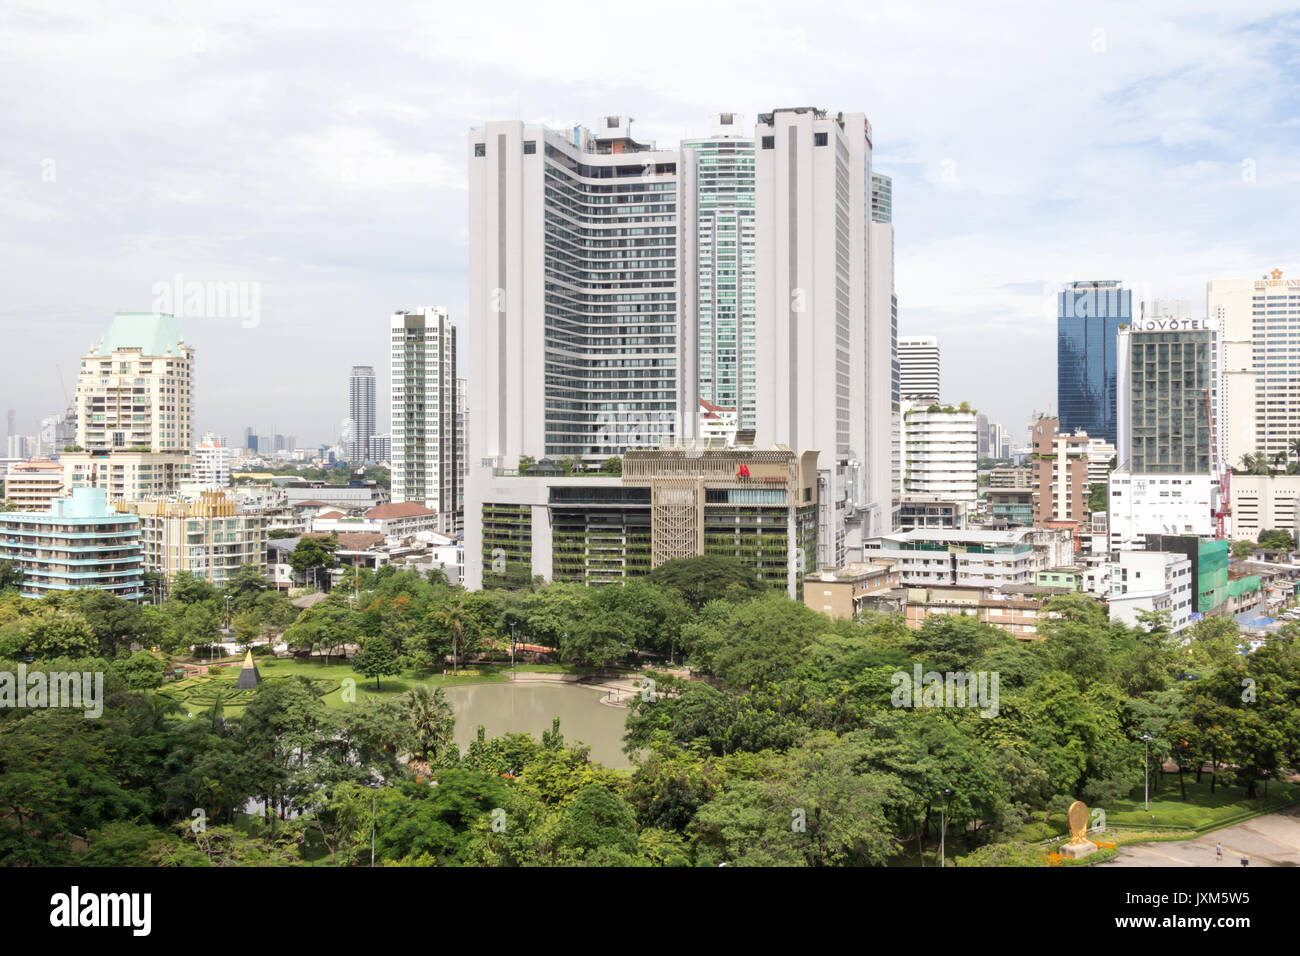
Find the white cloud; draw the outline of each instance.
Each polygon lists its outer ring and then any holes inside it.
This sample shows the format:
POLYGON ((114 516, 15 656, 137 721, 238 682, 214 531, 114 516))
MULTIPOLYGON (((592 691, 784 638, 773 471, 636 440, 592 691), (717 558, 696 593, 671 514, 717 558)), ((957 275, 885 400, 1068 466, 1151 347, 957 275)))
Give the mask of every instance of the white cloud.
POLYGON ((48 366, 71 367, 114 310, 145 307, 151 283, 176 273, 262 282, 264 323, 240 335, 216 326, 186 331, 200 347, 199 425, 231 433, 264 420, 285 375, 294 379, 277 412, 277 430, 324 441, 341 418, 347 369, 356 360, 385 366, 384 319, 393 308, 448 303, 464 319, 466 218, 464 176, 466 130, 490 118, 542 119, 561 126, 615 112, 635 116, 637 135, 664 143, 706 132, 710 112, 810 104, 866 112, 874 127, 877 168, 894 176, 900 328, 945 337, 945 384, 1016 430, 1029 409, 1054 403, 1054 325, 1043 318, 1059 282, 1075 277, 1132 278, 1164 297, 1201 299, 1208 277, 1299 267, 1286 211, 1300 199, 1300 160, 1295 149, 1298 20, 1289 1, 1226 6, 1209 0, 1060 5, 1018 0, 989 9, 968 3, 808 4, 661 2, 651 6, 566 3, 334 5, 251 2, 144 3, 110 11, 95 3, 10 0, 0 23, 0 102, 7 127, 0 145, 0 239, 5 242, 0 328, 27 328, 0 401, 32 420, 62 404, 48 366), (57 163, 56 182, 40 179, 44 159, 57 163))

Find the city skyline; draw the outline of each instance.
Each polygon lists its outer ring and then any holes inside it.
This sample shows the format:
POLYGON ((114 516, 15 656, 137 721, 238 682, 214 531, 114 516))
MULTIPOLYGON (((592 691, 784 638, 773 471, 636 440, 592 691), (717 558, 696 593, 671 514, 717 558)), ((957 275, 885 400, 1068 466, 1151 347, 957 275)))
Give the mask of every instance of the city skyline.
MULTIPOLYGON (((354 362, 383 366, 383 335, 365 336, 360 354, 338 361, 337 342, 355 337, 356 315, 384 316, 405 302, 438 302, 464 334, 467 306, 464 128, 487 119, 539 119, 557 129, 618 112, 636 117, 640 135, 665 147, 709 133, 710 114, 725 108, 751 118, 778 102, 864 108, 880 140, 875 170, 892 177, 900 335, 933 334, 970 360, 944 374, 950 391, 1016 428, 1052 393, 1052 301, 1063 282, 1091 276, 1119 276, 1140 296, 1190 299, 1200 313, 1207 280, 1289 268, 1285 227, 1268 213, 1294 194, 1300 170, 1293 152, 1295 68, 1284 58, 1300 27, 1282 4, 1222 12, 1206 4, 1168 23, 1163 8, 1111 10, 1097 4, 1063 16, 1027 6, 996 19, 955 6, 940 17, 916 12, 822 8, 850 29, 816 32, 816 18, 777 18, 744 56, 701 67, 688 84, 671 75, 592 95, 586 81, 608 74, 622 54, 606 49, 576 64, 524 57, 461 13, 412 11, 402 28, 344 23, 320 12, 310 47, 297 35, 286 58, 280 26, 243 27, 237 4, 221 19, 183 19, 171 11, 122 17, 104 38, 23 10, 7 27, 5 72, 44 80, 11 110, 15 134, 0 150, 0 182, 12 213, 6 238, 17 238, 0 326, 25 344, 4 399, 25 434, 63 407, 55 365, 68 367, 113 311, 153 311, 187 283, 245 283, 222 319, 177 315, 186 336, 206 356, 195 385, 204 395, 195 430, 239 434, 267 402, 287 409, 278 426, 312 445, 334 440, 345 412, 328 386, 354 362), (338 71, 294 113, 255 68, 272 60, 297 90, 319 56, 338 47, 338 71), (194 143, 236 128, 239 143, 182 158, 152 130, 158 115, 183 116, 194 143), (77 55, 84 83, 120 92, 110 137, 90 104, 54 72, 66 54, 77 55), (877 37, 872 70, 860 71, 848 43, 861 30, 877 37), (415 81, 390 49, 433 57, 438 64, 415 81), (889 39, 906 35, 921 17, 927 22, 927 57, 889 39), (289 354, 322 372, 304 383, 282 373, 289 354), (815 82, 798 66, 812 55, 829 67, 815 82), (973 44, 989 69, 958 67, 973 44), (226 386, 247 376, 259 382, 255 397, 226 386), (1018 79, 1027 68, 1039 71, 1033 92, 1018 79), (1000 109, 1013 93, 1024 100, 1021 111, 1000 109), (1186 189, 1195 189, 1204 202, 1182 203, 1186 189), (1068 240, 1054 225, 1070 221, 1068 240)), ((709 12, 701 29, 671 41, 685 55, 707 43, 709 12)), ((528 14, 538 40, 554 36, 563 23, 528 14)), ((666 27, 656 21, 641 31, 643 44, 668 43, 666 27)))

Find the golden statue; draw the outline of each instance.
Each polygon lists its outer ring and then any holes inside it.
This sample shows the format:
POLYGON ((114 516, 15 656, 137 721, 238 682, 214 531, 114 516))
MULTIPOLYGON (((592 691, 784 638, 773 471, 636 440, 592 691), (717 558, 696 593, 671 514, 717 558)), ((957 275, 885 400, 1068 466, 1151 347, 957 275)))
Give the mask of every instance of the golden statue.
POLYGON ((1070 832, 1069 845, 1080 845, 1090 843, 1086 836, 1089 814, 1088 807, 1080 801, 1075 800, 1069 807, 1067 816, 1070 832))

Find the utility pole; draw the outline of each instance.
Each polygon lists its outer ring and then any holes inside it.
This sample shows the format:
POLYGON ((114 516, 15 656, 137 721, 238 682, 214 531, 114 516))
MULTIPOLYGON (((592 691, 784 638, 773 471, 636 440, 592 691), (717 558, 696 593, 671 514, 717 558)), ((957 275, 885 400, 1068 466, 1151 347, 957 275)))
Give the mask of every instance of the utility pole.
POLYGON ((945 787, 942 792, 944 799, 944 803, 941 809, 941 845, 940 862, 941 868, 946 866, 946 855, 945 851, 946 835, 946 812, 947 806, 953 792, 951 788, 945 787))
POLYGON ((1149 813, 1149 743, 1153 739, 1150 734, 1144 733, 1142 737, 1144 744, 1144 809, 1149 813))

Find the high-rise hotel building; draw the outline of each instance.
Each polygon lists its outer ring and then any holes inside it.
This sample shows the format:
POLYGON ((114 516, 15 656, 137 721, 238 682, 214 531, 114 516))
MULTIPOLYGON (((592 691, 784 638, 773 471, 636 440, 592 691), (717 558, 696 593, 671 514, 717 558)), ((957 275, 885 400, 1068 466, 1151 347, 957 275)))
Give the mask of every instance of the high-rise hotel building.
POLYGON ((565 132, 514 121, 489 122, 469 135, 469 413, 471 417, 466 488, 466 584, 473 589, 482 581, 481 516, 484 489, 495 471, 517 469, 521 457, 601 461, 631 448, 652 448, 695 435, 698 404, 696 273, 696 160, 691 149, 659 149, 632 139, 630 118, 610 115, 593 132, 579 125, 565 132))
POLYGON ((193 397, 194 349, 185 344, 174 315, 159 313, 116 313, 105 335, 83 357, 76 387, 77 428, 75 450, 61 454, 67 489, 103 487, 109 500, 126 500, 173 493, 181 481, 190 479, 193 462, 193 397))
POLYGON ((757 255, 757 440, 760 445, 775 443, 819 451, 818 567, 837 567, 862 557, 862 540, 885 528, 893 507, 887 488, 891 462, 872 453, 891 434, 890 408, 869 403, 869 381, 884 382, 892 377, 892 357, 883 347, 889 336, 889 315, 873 305, 868 289, 872 216, 871 131, 866 115, 796 107, 759 115, 756 131, 757 255), (869 420, 880 425, 873 433, 869 420))
POLYGON ((1212 536, 1215 532, 1213 513, 1217 488, 1216 457, 1212 436, 1213 335, 1206 319, 1141 318, 1117 334, 1117 469, 1110 474, 1108 518, 1112 552, 1142 547, 1148 534, 1212 536))
POLYGON ((463 529, 463 490, 461 482, 460 441, 463 435, 458 413, 460 404, 459 381, 456 376, 456 330, 443 307, 427 307, 417 310, 396 312, 390 318, 391 450, 392 502, 415 502, 437 512, 437 530, 452 536, 463 529))
POLYGON ((686 140, 682 147, 692 149, 697 156, 698 174, 696 273, 698 277, 698 367, 700 399, 722 408, 735 409, 738 428, 755 427, 756 393, 755 277, 755 142, 743 131, 740 113, 715 113, 711 138, 686 140))
POLYGON ((1207 318, 1220 329, 1222 366, 1222 397, 1217 410, 1226 464, 1237 468, 1243 456, 1261 454, 1271 458, 1284 452, 1294 459, 1290 442, 1300 438, 1300 278, 1285 278, 1281 269, 1274 269, 1256 279, 1219 279, 1207 283, 1207 318))
POLYGON ((738 117, 718 115, 713 137, 665 150, 633 140, 627 118, 606 117, 594 132, 578 126, 564 133, 515 121, 489 123, 469 135, 470 274, 468 474, 466 484, 466 585, 481 586, 488 547, 483 526, 490 523, 492 548, 514 555, 502 542, 502 520, 532 530, 513 544, 532 554, 532 569, 549 567, 545 489, 514 478, 522 458, 540 462, 537 474, 556 474, 542 459, 578 458, 591 465, 636 448, 658 448, 697 436, 700 399, 731 408, 757 432, 753 447, 818 451, 815 490, 805 504, 816 509, 816 555, 805 555, 807 566, 836 567, 861 558, 863 539, 890 531, 894 505, 892 412, 898 403, 889 182, 871 176, 871 132, 865 116, 798 107, 760 115, 753 137, 729 134, 738 117))

